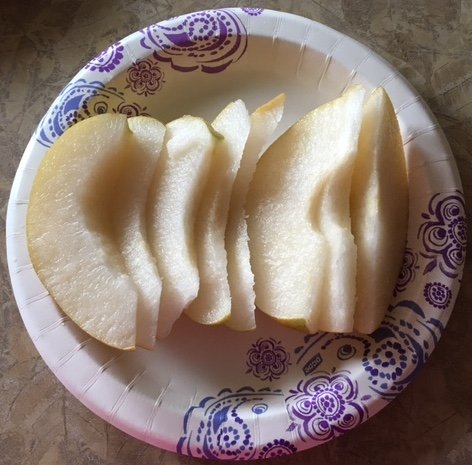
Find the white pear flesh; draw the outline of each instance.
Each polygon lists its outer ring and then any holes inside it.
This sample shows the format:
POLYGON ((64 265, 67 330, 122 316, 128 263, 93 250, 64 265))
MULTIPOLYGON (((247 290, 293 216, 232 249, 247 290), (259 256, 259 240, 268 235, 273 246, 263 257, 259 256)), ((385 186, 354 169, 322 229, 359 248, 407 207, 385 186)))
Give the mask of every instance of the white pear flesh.
POLYGON ((297 122, 269 148, 259 161, 250 188, 247 205, 249 242, 252 268, 255 276, 256 305, 264 312, 285 324, 313 332, 320 330, 341 332, 352 330, 355 298, 356 249, 350 229, 349 200, 353 162, 356 152, 361 121, 364 90, 355 85, 342 96, 314 110, 297 122))
POLYGON ((359 150, 353 174, 351 200, 352 228, 358 252, 357 281, 358 296, 354 324, 355 330, 362 333, 370 333, 379 327, 392 297, 395 284, 401 269, 407 234, 409 197, 408 190, 408 179, 401 135, 393 106, 387 94, 382 88, 378 88, 367 98, 359 141, 359 150))
POLYGON ((196 217, 206 182, 217 135, 213 133, 203 119, 190 116, 184 116, 168 124, 164 144, 164 148, 158 163, 149 199, 149 234, 151 245, 163 283, 157 334, 158 338, 163 338, 169 335, 174 323, 181 315, 184 309, 197 297, 200 284, 197 260, 196 243, 194 232, 196 217))
POLYGON ((135 285, 128 275, 119 249, 112 235, 112 209, 113 195, 122 168, 126 161, 126 142, 129 132, 125 115, 103 114, 80 122, 69 129, 52 145, 41 162, 32 187, 27 216, 27 234, 30 257, 37 274, 59 306, 71 319, 90 335, 108 345, 121 349, 135 348, 136 320, 138 293, 135 285))
POLYGON ((185 311, 186 315, 198 323, 210 325, 222 323, 229 318, 231 311, 231 297, 227 269, 227 256, 225 246, 225 233, 233 184, 238 171, 250 128, 250 117, 244 103, 239 100, 230 104, 213 120, 212 127, 224 137, 216 144, 212 159, 209 175, 196 223, 196 237, 200 286, 197 298, 190 305, 185 311))
POLYGON ((165 126, 153 118, 144 116, 138 116, 127 119, 130 130, 127 148, 127 156, 120 175, 114 198, 113 218, 114 224, 114 233, 128 273, 135 283, 138 290, 138 300, 136 330, 136 345, 149 349, 153 348, 155 344, 161 292, 161 280, 148 243, 146 228, 146 203, 151 182, 161 150, 165 132, 165 126))
POLYGON ((250 262, 249 237, 247 231, 246 211, 244 207, 250 183, 255 171, 257 162, 268 144, 282 117, 286 95, 281 94, 258 108, 251 115, 249 135, 244 150, 239 170, 233 186, 225 238, 228 264, 228 278, 231 292, 232 306, 230 318, 226 321, 226 325, 232 329, 241 331, 252 330, 256 328, 255 311, 254 277, 250 262))

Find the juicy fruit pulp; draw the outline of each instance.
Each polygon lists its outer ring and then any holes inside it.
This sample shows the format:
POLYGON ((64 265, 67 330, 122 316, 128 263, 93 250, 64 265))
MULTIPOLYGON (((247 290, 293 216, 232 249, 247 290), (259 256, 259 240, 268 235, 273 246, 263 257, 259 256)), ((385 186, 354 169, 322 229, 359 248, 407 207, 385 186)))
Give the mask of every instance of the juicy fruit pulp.
POLYGON ((335 331, 348 331, 352 329, 355 299, 356 248, 350 230, 349 207, 350 182, 361 122, 364 90, 356 86, 339 98, 316 109, 301 119, 270 147, 260 160, 250 187, 247 205, 251 258, 255 279, 256 304, 264 312, 286 324, 298 327, 305 326, 311 333, 320 329, 335 331))
POLYGON ((151 349, 155 343, 161 293, 161 280, 148 244, 146 228, 146 202, 152 175, 160 155, 165 131, 165 126, 153 118, 142 116, 128 118, 128 125, 131 131, 127 138, 127 154, 114 193, 112 213, 114 233, 128 273, 136 285, 138 292, 138 299, 136 327, 136 344, 142 347, 151 349))
POLYGON ((384 90, 380 88, 374 91, 365 104, 363 120, 353 177, 351 199, 352 227, 358 254, 357 277, 357 299, 354 324, 354 329, 359 332, 370 333, 380 325, 391 298, 396 281, 401 268, 406 239, 408 216, 408 182, 401 135, 393 106, 384 90))
POLYGON ((112 195, 127 157, 126 144, 129 133, 126 117, 107 114, 78 123, 63 134, 50 149, 42 161, 32 187, 27 218, 27 231, 30 256, 36 272, 58 304, 71 319, 92 336, 111 346, 128 350, 135 346, 138 291, 128 274, 118 246, 113 239, 111 212, 112 195))
POLYGON ((252 263, 255 275, 256 304, 264 311, 284 324, 309 331, 350 332, 370 333, 378 328, 386 312, 401 265, 406 239, 408 216, 408 179, 400 131, 392 103, 383 89, 376 89, 363 105, 362 89, 354 87, 341 97, 315 110, 300 120, 265 153, 257 168, 248 197, 247 211, 252 263))
POLYGON ((227 270, 227 258, 225 246, 225 234, 232 188, 239 167, 250 128, 250 117, 243 102, 239 100, 230 104, 213 120, 212 127, 224 137, 217 144, 214 151, 208 179, 198 213, 195 232, 196 236, 200 285, 198 296, 185 311, 190 318, 202 324, 215 324, 220 323, 229 318, 231 311, 231 298, 227 270))
POLYGON ((103 343, 122 349, 153 348, 156 337, 165 338, 182 312, 201 324, 225 324, 235 330, 249 330, 255 327, 255 305, 283 324, 308 331, 360 332, 369 333, 376 329, 385 313, 401 263, 407 230, 408 182, 401 137, 392 104, 382 89, 375 90, 364 106, 364 90, 356 85, 341 96, 304 116, 260 156, 281 119, 284 103, 283 94, 257 109, 250 117, 242 100, 230 103, 209 126, 203 119, 186 115, 164 126, 153 118, 103 114, 76 124, 57 140, 42 160, 32 188, 27 219, 27 235, 31 260, 39 276, 60 307, 83 329, 103 343))
POLYGON ((257 162, 277 127, 282 117, 285 99, 285 95, 281 94, 255 110, 250 116, 250 130, 232 192, 225 239, 228 264, 228 277, 231 294, 232 304, 230 317, 226 322, 227 326, 236 330, 250 330, 256 328, 255 311, 254 276, 251 267, 250 261, 249 238, 247 230, 246 211, 244 207, 250 183, 255 171, 257 162))
POLYGON ((185 116, 168 124, 163 151, 155 175, 149 198, 149 235, 151 244, 163 282, 163 286, 157 334, 159 338, 166 337, 170 332, 174 323, 180 316, 182 312, 197 296, 200 282, 197 261, 196 242, 194 232, 196 215, 207 179, 216 136, 202 119, 190 116, 185 116))

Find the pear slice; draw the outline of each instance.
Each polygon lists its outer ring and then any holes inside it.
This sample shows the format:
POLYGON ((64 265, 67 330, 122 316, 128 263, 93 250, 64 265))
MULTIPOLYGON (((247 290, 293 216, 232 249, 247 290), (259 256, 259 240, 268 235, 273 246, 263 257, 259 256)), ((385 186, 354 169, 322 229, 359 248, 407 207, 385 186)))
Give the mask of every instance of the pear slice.
POLYGON ((401 268, 407 233, 409 194, 408 193, 408 179, 401 135, 393 106, 386 92, 381 88, 377 88, 371 95, 366 102, 359 142, 359 150, 353 174, 351 198, 352 228, 358 252, 357 279, 358 296, 354 324, 355 330, 362 333, 371 333, 379 326, 385 314, 393 294, 393 290, 401 268))
POLYGON ((355 85, 342 96, 314 110, 301 119, 274 143, 260 159, 250 186, 247 205, 249 242, 252 268, 255 276, 256 304, 262 311, 288 325, 314 332, 320 329, 328 331, 348 331, 352 329, 355 298, 356 248, 350 231, 349 198, 353 165, 361 122, 364 90, 355 85))
POLYGON ((243 102, 239 100, 229 104, 216 118, 212 124, 213 128, 224 137, 216 146, 213 155, 208 180, 198 214, 196 225, 196 237, 200 286, 197 298, 192 303, 184 312, 195 321, 206 325, 222 323, 229 318, 231 311, 231 298, 227 270, 227 257, 225 247, 225 232, 233 184, 239 167, 250 128, 250 117, 243 102))
POLYGON ((151 245, 163 282, 160 310, 157 332, 158 338, 165 338, 170 332, 173 325, 183 311, 197 296, 200 282, 196 256, 194 230, 196 215, 207 179, 215 142, 220 136, 213 132, 202 118, 185 116, 168 123, 163 152, 157 167, 149 199, 149 234, 151 245))
POLYGON ((149 248, 146 229, 146 202, 151 181, 161 150, 165 132, 165 126, 153 118, 142 116, 128 118, 128 124, 131 131, 128 138, 127 156, 120 175, 114 199, 113 217, 114 223, 114 232, 128 273, 135 283, 138 290, 137 324, 136 331, 136 345, 152 350, 155 343, 161 290, 161 280, 153 257, 149 248))
POLYGON ((244 207, 250 182, 254 174, 257 162, 270 140, 282 117, 286 95, 281 94, 270 101, 256 109, 251 115, 251 125, 249 135, 244 150, 239 170, 234 183, 232 192, 225 240, 227 253, 228 267, 228 277, 232 301, 231 317, 225 322, 227 326, 235 330, 241 331, 254 329, 256 325, 255 316, 255 304, 254 277, 250 263, 249 237, 247 231, 246 213, 244 207))
POLYGON ((51 147, 41 162, 32 187, 27 216, 27 235, 30 257, 37 274, 59 306, 71 319, 92 336, 106 344, 121 349, 135 348, 136 319, 138 292, 135 285, 127 273, 119 248, 113 238, 112 202, 119 176, 126 163, 127 153, 126 147, 129 130, 125 115, 105 114, 82 121, 68 129, 51 147))

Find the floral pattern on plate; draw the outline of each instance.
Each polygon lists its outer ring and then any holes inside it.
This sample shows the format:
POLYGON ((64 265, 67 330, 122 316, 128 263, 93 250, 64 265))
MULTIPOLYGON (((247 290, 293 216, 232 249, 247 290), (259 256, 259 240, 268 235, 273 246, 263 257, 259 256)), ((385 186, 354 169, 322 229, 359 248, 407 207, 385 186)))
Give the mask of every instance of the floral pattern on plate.
POLYGON ((256 377, 264 381, 278 379, 287 372, 290 364, 290 356, 281 343, 272 338, 266 339, 258 339, 247 352, 247 358, 246 363, 248 367, 247 373, 251 373, 256 377))
POLYGON ((123 61, 124 57, 124 47, 119 41, 103 51, 88 63, 84 68, 91 71, 97 71, 101 73, 111 72, 116 69, 119 64, 123 61))
POLYGON ((299 430, 300 437, 304 440, 311 439, 324 442, 353 428, 364 421, 368 416, 368 411, 360 397, 358 383, 352 379, 351 373, 346 370, 331 372, 317 372, 313 377, 301 380, 295 389, 289 390, 290 394, 286 399, 289 415, 299 430))
POLYGON ((81 78, 70 83, 63 89, 58 98, 51 108, 46 114, 40 124, 36 133, 37 142, 48 148, 66 129, 79 121, 94 115, 109 112, 126 114, 128 116, 146 115, 146 108, 137 103, 131 102, 126 98, 124 92, 111 88, 106 87, 104 83, 99 81, 88 81, 85 79, 81 78))
POLYGON ((245 13, 251 16, 258 16, 262 14, 264 10, 263 8, 257 8, 245 7, 241 10, 245 13))
POLYGON ((465 203, 463 197, 458 193, 443 195, 437 194, 431 198, 427 212, 423 213, 423 217, 426 221, 421 225, 418 232, 418 236, 421 240, 423 249, 420 254, 429 260, 424 270, 424 273, 430 272, 437 267, 447 276, 451 278, 456 278, 465 261, 465 257, 467 237, 467 226, 465 216, 465 203))
POLYGON ((190 14, 176 18, 170 21, 156 24, 142 30, 141 46, 154 51, 153 56, 161 62, 169 63, 174 70, 185 72, 200 70, 207 73, 218 73, 239 60, 246 50, 248 38, 246 29, 239 17, 229 10, 223 9, 219 10, 209 10, 190 14))
POLYGON ((185 415, 184 426, 184 433, 178 442, 176 449, 178 453, 184 453, 190 456, 211 459, 246 460, 286 454, 295 452, 297 448, 285 439, 276 438, 263 448, 258 456, 258 447, 256 435, 258 418, 264 416, 270 417, 271 411, 271 399, 283 396, 282 392, 265 389, 258 390, 248 387, 244 387, 235 392, 230 389, 224 389, 215 397, 206 397, 197 405, 190 408, 185 415))
POLYGON ((128 68, 126 78, 126 85, 125 89, 129 89, 134 93, 138 95, 143 95, 146 97, 154 94, 161 89, 165 81, 164 78, 164 72, 159 66, 157 62, 151 59, 142 59, 136 61, 133 65, 128 68))
POLYGON ((404 255, 402 268, 395 287, 394 292, 394 296, 396 296, 407 289, 408 286, 415 280, 417 272, 419 268, 418 262, 419 254, 413 250, 409 247, 406 247, 404 255))

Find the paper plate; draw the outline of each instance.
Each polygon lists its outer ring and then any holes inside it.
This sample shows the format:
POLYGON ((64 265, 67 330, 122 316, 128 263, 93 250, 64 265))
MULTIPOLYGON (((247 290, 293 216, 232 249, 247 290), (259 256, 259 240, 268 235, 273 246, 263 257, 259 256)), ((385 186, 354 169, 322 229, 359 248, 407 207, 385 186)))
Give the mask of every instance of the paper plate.
POLYGON ((406 388, 427 360, 445 328, 459 288, 465 255, 466 231, 464 200, 454 159, 439 126, 421 98, 397 71, 365 46, 325 26, 297 16, 255 8, 236 8, 197 12, 152 25, 117 42, 87 64, 62 91, 40 123, 24 153, 13 186, 8 208, 7 231, 8 260, 14 292, 27 330, 44 360, 67 389, 100 417, 133 436, 154 445, 191 456, 215 459, 258 459, 288 454, 321 444, 351 430, 374 415, 406 388), (341 94, 347 86, 357 82, 369 89, 382 85, 390 95, 399 118, 406 153, 411 190, 408 240, 403 266, 390 307, 380 329, 370 336, 319 333, 308 335, 283 327, 258 313, 257 331, 239 334, 224 327, 202 327, 182 317, 169 338, 159 343, 153 352, 138 350, 124 354, 106 347, 88 336, 58 309, 36 275, 28 255, 25 234, 25 219, 31 185, 40 161, 49 146, 71 124, 98 113, 150 114, 165 122, 187 113, 211 119, 232 99, 243 98, 251 111, 280 92, 287 93, 286 111, 279 134, 309 110, 341 94))

